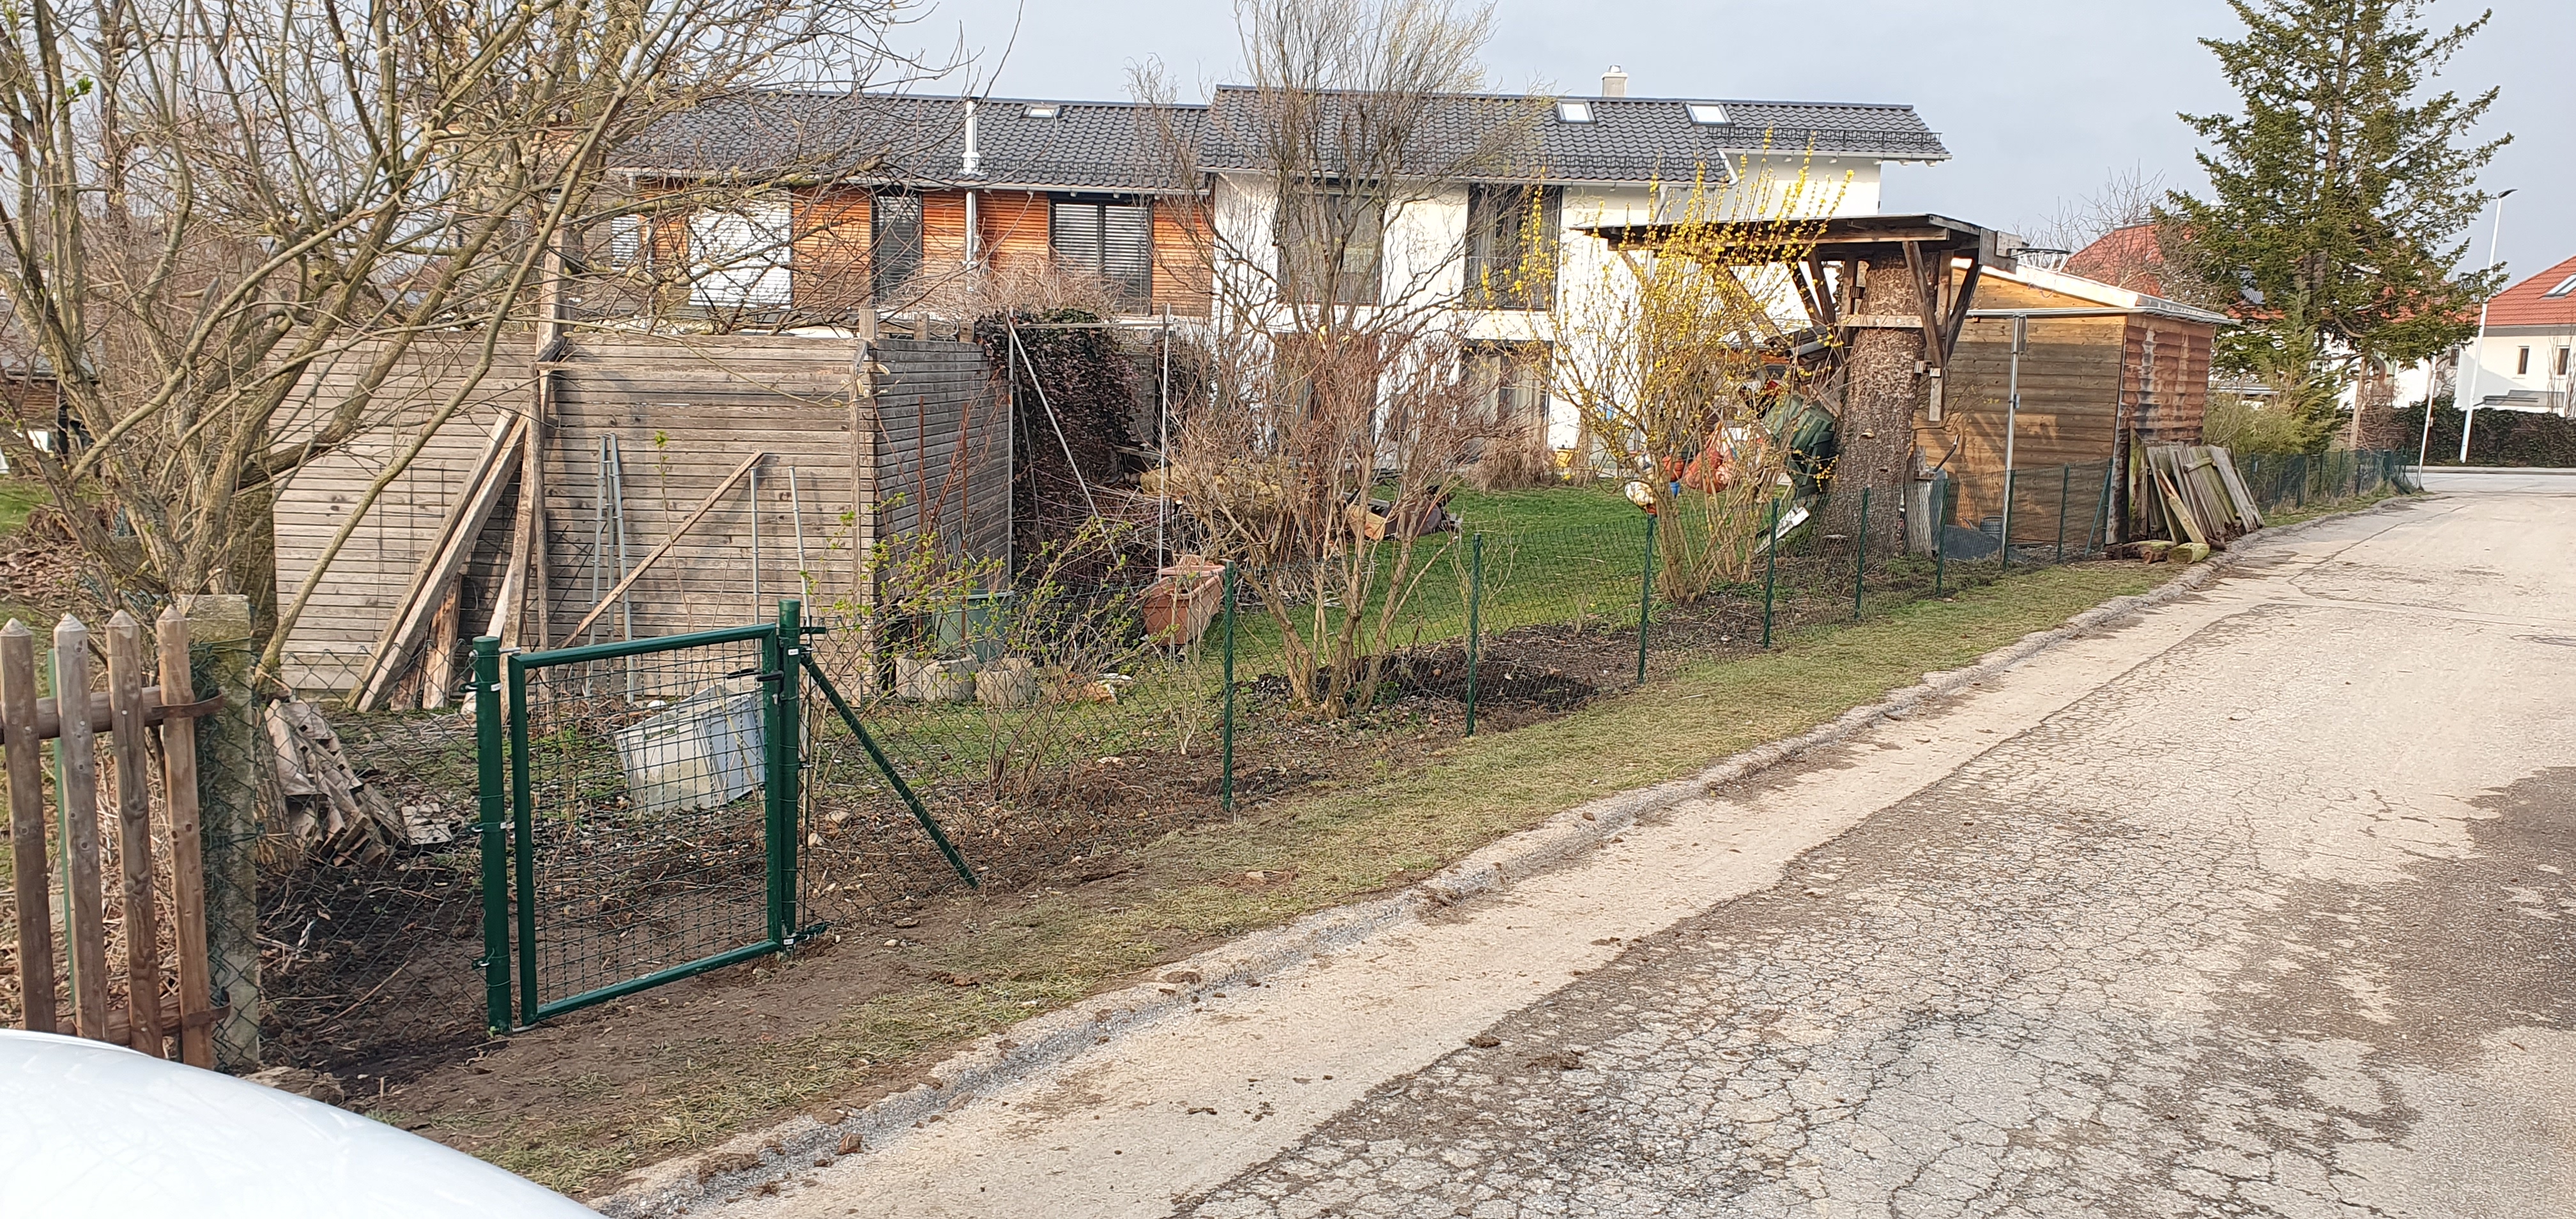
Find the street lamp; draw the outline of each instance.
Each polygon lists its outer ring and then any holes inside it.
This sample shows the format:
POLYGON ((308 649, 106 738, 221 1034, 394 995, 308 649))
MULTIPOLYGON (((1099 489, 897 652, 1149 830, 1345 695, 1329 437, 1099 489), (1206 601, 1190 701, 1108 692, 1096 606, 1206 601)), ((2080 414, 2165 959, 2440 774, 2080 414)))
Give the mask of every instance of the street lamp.
MULTIPOLYGON (((2476 400, 2472 392, 2481 366, 2483 346, 2493 293, 2481 303, 2480 319, 2476 338, 2469 348, 2470 358, 2465 387, 2455 386, 2455 399, 2463 412, 2463 427, 2458 462, 2464 466, 2468 457, 2476 400)), ((2519 188, 2511 188, 2496 195, 2495 214, 2491 231, 2489 269, 2497 265, 2503 200, 2519 188)), ((2433 412, 2432 396, 2428 385, 2423 436, 2419 444, 2419 470, 2425 465, 2433 412)))

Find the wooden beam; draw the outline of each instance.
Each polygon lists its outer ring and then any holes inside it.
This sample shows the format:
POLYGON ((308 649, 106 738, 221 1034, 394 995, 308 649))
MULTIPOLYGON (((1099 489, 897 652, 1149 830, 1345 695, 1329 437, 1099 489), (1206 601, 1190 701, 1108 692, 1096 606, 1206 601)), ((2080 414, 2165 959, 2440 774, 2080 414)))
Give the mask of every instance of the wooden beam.
POLYGON ((1945 357, 1954 352, 1973 302, 1977 287, 1981 279, 1983 263, 1978 255, 1972 253, 1956 298, 1953 302, 1945 329, 1944 342, 1945 357))
POLYGON ((576 645, 589 628, 647 571, 662 558, 760 461, 769 455, 765 452, 754 452, 740 463, 674 530, 671 535, 646 556, 569 631, 561 646, 568 647, 576 645))
POLYGON ((510 482, 511 464, 503 460, 513 444, 525 431, 526 419, 513 416, 497 428, 457 503, 453 505, 440 533, 390 620, 370 663, 355 704, 360 711, 377 710, 403 665, 429 628, 448 583, 463 569, 481 532, 510 482))
POLYGON ((1806 262, 1823 315, 1823 324, 1830 328, 1838 323, 1839 306, 1832 287, 1827 277, 1823 260, 1813 251, 1809 251, 1806 262))
MULTIPOLYGON (((164 1024, 178 1029, 182 1063, 211 1070, 215 1065, 211 1028, 211 987, 205 907, 205 884, 194 719, 182 716, 169 718, 161 727, 169 850, 172 869, 174 918, 179 988, 175 1000, 178 1019, 164 1024)), ((189 628, 186 616, 175 603, 165 609, 157 623, 161 688, 193 700, 189 628)))
MULTIPOLYGON (((1947 353, 1942 342, 1944 321, 1938 301, 1938 288, 1931 278, 1926 256, 1920 243, 1908 242, 1903 246, 1907 266, 1915 286, 1920 325, 1925 343, 1925 358, 1933 369, 1945 369, 1947 353)), ((1943 274, 1946 278, 1947 260, 1945 255, 1941 260, 1943 274)))
POLYGON ((0 631, 0 726, 6 726, 5 763, 11 819, 11 844, 22 1015, 28 1030, 51 1031, 57 1029, 55 952, 44 796, 42 748, 36 736, 37 704, 33 635, 23 623, 13 618, 0 631))

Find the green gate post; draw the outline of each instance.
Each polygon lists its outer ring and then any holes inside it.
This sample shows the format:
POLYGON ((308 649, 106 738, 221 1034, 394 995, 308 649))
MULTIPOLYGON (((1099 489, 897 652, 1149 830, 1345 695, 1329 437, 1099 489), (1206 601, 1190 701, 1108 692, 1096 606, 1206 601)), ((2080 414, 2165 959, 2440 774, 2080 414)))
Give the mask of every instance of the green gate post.
POLYGON ((473 641, 473 682, 478 770, 478 834, 481 858, 484 957, 481 963, 485 977, 488 1031, 497 1036, 511 1027, 510 954, 506 818, 508 795, 504 762, 500 683, 499 638, 485 635, 473 641))
POLYGON ((800 663, 802 656, 801 602, 796 599, 779 601, 775 631, 764 642, 763 670, 772 686, 764 781, 770 877, 768 900, 771 942, 784 946, 793 943, 798 929, 794 879, 797 873, 799 792, 801 745, 800 663))
POLYGON ((1471 737, 1475 734, 1478 684, 1481 583, 1481 532, 1471 536, 1471 582, 1468 609, 1467 670, 1465 735, 1471 737))
POLYGON ((1949 504, 1947 475, 1943 474, 1933 479, 1933 520, 1931 527, 1935 540, 1936 573, 1935 592, 1936 598, 1944 595, 1946 544, 1949 504))
POLYGON ((1236 564, 1230 561, 1226 566, 1224 596, 1223 716, 1221 729, 1222 751, 1221 809, 1230 813, 1234 807, 1234 743, 1235 709, 1234 670, 1236 639, 1237 581, 1236 564))
POLYGON ((1764 606, 1762 621, 1762 646, 1766 651, 1772 644, 1774 591, 1776 572, 1776 556, 1781 543, 1779 524, 1782 514, 1782 497, 1775 497, 1771 509, 1766 555, 1764 606))
POLYGON ((1855 536, 1856 548, 1854 610, 1856 623, 1862 620, 1865 578, 1866 546, 1868 531, 1871 488, 1863 487, 1862 492, 1858 527, 1855 536))
POLYGON ((539 1006, 533 822, 527 708, 526 671, 517 653, 506 658, 506 713, 508 731, 513 851, 513 878, 518 907, 517 916, 520 1025, 536 1024, 539 1006))
POLYGON ((1645 682, 1652 593, 1656 555, 1655 544, 1657 517, 1650 509, 1646 516, 1645 543, 1638 635, 1637 683, 1641 685, 1645 682))
POLYGON ((2061 465, 2061 491, 2055 550, 2055 562, 2062 563, 2065 557, 2064 537, 2069 499, 2071 492, 2071 463, 2061 465))

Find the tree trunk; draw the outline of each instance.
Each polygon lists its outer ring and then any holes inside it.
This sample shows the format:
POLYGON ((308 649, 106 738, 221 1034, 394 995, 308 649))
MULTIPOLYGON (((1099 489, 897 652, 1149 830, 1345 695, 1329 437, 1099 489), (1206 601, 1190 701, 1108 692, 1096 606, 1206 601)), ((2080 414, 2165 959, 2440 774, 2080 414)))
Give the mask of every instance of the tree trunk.
MULTIPOLYGON (((1902 547, 1903 535, 1897 511, 1911 479, 1914 452, 1913 420, 1923 385, 1915 364, 1925 356, 1924 336, 1919 328, 1872 328, 1850 330, 1843 404, 1838 427, 1838 450, 1824 522, 1827 532, 1850 535, 1858 528, 1863 488, 1870 489, 1870 545, 1874 551, 1902 547)), ((1872 261, 1864 275, 1865 284, 1852 314, 1916 318, 1922 312, 1906 262, 1898 258, 1872 261)))

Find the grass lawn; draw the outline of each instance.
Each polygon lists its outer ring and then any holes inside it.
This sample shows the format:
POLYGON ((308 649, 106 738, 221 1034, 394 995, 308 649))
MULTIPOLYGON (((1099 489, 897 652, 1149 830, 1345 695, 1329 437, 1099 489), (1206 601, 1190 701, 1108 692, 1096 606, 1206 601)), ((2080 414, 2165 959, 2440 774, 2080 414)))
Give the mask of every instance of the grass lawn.
POLYGON ((9 476, 0 476, 0 539, 13 533, 21 526, 33 508, 50 500, 49 493, 37 483, 9 476))
MULTIPOLYGON (((1709 663, 1547 723, 1461 742, 1424 768, 1365 785, 1286 798, 1232 821, 1175 833, 1128 850, 1117 862, 1133 869, 1101 883, 942 899, 922 919, 965 929, 943 939, 891 949, 915 981, 848 1008, 821 1028, 779 1029, 775 1039, 715 1039, 667 1049, 649 1078, 618 1090, 613 1103, 525 1107, 503 1115, 479 1106, 427 1113, 407 1110, 400 1091, 379 1112, 556 1187, 579 1192, 604 1188, 628 1167, 695 1149, 825 1100, 868 1104, 973 1037, 1136 978, 1140 972, 1214 942, 1413 881, 1502 836, 1602 794, 1689 774, 1737 751, 1807 729, 1936 670, 1951 669, 2112 597, 2144 591, 2178 572, 2167 565, 2091 564, 2031 571, 1942 600, 1911 601, 1852 625, 1796 631, 1768 654, 1709 663), (943 981, 961 974, 981 980, 970 988, 943 981), (1247 885, 1252 870, 1278 879, 1247 885)), ((831 957, 769 966, 779 972, 704 1002, 763 1004, 764 987, 794 986, 799 970, 834 970, 831 957)), ((578 1078, 542 1082, 579 1096, 578 1078)))

